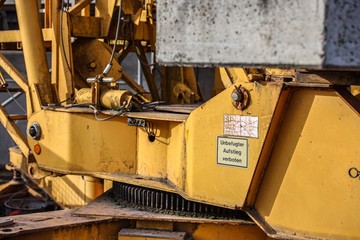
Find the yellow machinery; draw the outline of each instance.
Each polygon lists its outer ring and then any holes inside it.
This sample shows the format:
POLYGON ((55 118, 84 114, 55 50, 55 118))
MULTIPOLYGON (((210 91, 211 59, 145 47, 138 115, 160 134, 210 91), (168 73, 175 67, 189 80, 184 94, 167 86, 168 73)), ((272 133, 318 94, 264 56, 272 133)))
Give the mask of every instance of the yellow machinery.
POLYGON ((15 1, 20 31, 2 31, 0 42, 21 42, 27 71, 27 79, 0 53, 0 65, 17 83, 27 96, 27 136, 22 135, 14 122, 17 118, 8 114, 4 108, 0 106, 0 120, 19 147, 11 151, 11 162, 34 178, 60 202, 68 206, 88 205, 79 209, 26 215, 0 220, 0 236, 16 239, 67 239, 77 234, 78 238, 105 239, 309 239, 360 239, 360 181, 360 136, 360 105, 355 86, 360 84, 358 71, 310 71, 301 69, 251 68, 216 67, 215 72, 215 86, 210 100, 204 102, 192 68, 187 66, 169 67, 149 63, 146 53, 156 51, 156 2, 152 0, 97 0, 95 4, 88 0, 81 0, 71 7, 58 0, 45 0, 44 27, 40 25, 38 1, 15 1), (129 52, 136 52, 149 88, 149 93, 126 73, 120 64, 129 52), (85 196, 75 200, 63 195, 65 191, 79 192, 85 196), (120 78, 129 86, 129 90, 119 89, 117 82, 120 78), (46 50, 51 51, 51 74, 46 57, 46 50), (161 79, 161 92, 159 95, 155 72, 161 79), (59 181, 64 190, 49 187, 59 181), (161 100, 173 104, 167 106, 161 100))

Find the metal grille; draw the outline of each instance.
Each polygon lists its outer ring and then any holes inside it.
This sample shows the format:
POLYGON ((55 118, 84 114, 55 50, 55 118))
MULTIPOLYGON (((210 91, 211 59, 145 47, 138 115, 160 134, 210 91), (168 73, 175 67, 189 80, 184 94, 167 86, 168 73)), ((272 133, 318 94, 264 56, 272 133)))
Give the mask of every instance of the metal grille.
POLYGON ((243 212, 239 210, 234 210, 191 201, 185 199, 181 196, 175 193, 171 193, 142 187, 135 186, 117 182, 113 182, 113 192, 117 199, 120 199, 129 203, 134 204, 137 206, 141 206, 147 209, 162 210, 170 211, 174 213, 174 214, 185 213, 193 215, 193 213, 195 217, 216 217, 238 219, 244 219, 249 220, 249 217, 243 212))

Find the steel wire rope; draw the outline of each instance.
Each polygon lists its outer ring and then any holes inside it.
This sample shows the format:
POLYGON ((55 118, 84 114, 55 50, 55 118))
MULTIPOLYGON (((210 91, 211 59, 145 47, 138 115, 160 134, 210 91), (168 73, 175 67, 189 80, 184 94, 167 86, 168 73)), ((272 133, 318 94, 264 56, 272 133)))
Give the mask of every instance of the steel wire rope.
POLYGON ((114 58, 117 44, 119 32, 121 19, 122 7, 122 0, 120 0, 119 9, 118 13, 117 26, 115 35, 114 44, 112 51, 112 53, 110 57, 108 65, 107 65, 103 71, 103 76, 106 76, 108 74, 112 67, 112 62, 114 58))
MULTIPOLYGON (((75 83, 74 78, 70 64, 68 59, 66 55, 64 43, 63 34, 63 13, 68 11, 65 11, 64 10, 64 0, 62 0, 61 3, 61 7, 60 12, 61 10, 60 17, 60 26, 59 24, 60 30, 60 38, 61 50, 63 54, 67 68, 70 73, 71 80, 73 84, 74 89, 75 87, 75 83)), ((69 100, 73 99, 75 102, 74 96, 72 96, 65 100, 60 102, 60 104, 68 100, 69 100)), ((69 1, 67 1, 67 10, 69 9, 69 1)))

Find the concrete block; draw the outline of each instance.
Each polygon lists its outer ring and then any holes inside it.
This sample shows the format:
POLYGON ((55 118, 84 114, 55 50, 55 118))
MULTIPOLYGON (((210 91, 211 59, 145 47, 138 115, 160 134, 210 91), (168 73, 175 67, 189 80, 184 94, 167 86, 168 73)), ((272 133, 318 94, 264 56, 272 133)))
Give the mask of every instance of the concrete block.
POLYGON ((334 68, 355 69, 360 69, 360 1, 354 0, 226 0, 219 1, 211 0, 194 1, 190 0, 157 0, 157 59, 162 65, 235 66, 256 66, 305 67, 311 69, 330 69, 334 68))

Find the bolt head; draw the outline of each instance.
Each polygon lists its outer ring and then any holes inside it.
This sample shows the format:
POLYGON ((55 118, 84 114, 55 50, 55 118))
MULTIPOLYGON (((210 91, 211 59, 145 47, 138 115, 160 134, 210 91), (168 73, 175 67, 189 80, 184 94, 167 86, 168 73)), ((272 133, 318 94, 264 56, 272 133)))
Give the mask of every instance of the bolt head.
POLYGON ((236 102, 238 102, 242 101, 243 97, 242 93, 238 92, 236 92, 234 91, 231 96, 232 100, 236 102))
POLYGON ((29 134, 31 137, 35 137, 36 135, 36 131, 35 127, 31 126, 29 129, 29 134))
POLYGON ((96 63, 95 62, 91 62, 89 66, 94 69, 95 67, 96 69, 96 63))
POLYGON ((30 136, 32 138, 36 140, 39 140, 41 136, 41 129, 39 124, 38 123, 34 123, 28 128, 27 132, 30 136))

